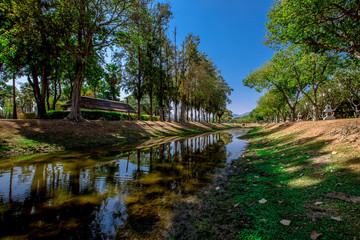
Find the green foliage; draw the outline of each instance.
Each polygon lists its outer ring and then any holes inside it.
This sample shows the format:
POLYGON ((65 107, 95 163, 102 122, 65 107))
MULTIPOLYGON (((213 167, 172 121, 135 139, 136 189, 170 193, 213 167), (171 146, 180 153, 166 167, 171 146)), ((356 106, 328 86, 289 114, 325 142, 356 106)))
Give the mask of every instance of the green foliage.
POLYGON ((19 119, 35 119, 37 118, 35 114, 36 113, 23 113, 18 115, 19 119))
MULTIPOLYGON (((36 103, 39 118, 47 118, 46 114, 47 110, 57 110, 60 102, 64 102, 70 99, 80 99, 80 95, 119 101, 122 88, 136 99, 139 115, 143 111, 147 114, 157 114, 164 120, 169 117, 174 101, 177 108, 180 103, 183 117, 187 108, 220 116, 224 113, 232 90, 222 77, 220 71, 206 54, 199 50, 200 37, 194 34, 187 34, 180 52, 176 43, 169 38, 169 23, 172 17, 171 7, 169 3, 160 3, 153 0, 147 1, 139 0, 119 1, 105 0, 101 1, 59 0, 49 1, 37 0, 16 1, 12 0, 0 3, 0 75, 7 77, 26 77, 28 81, 17 96, 18 107, 23 112, 32 112, 36 103)), ((2 85, 7 85, 1 82, 0 91, 0 105, 2 109, 9 108, 11 98, 2 85)), ((77 121, 81 120, 79 104, 74 104, 70 118, 77 121)))
POLYGON ((275 47, 291 44, 304 44, 308 46, 309 50, 317 52, 321 48, 327 50, 335 50, 339 52, 344 52, 354 56, 360 59, 360 51, 359 47, 360 37, 359 33, 360 29, 359 19, 360 15, 358 1, 350 0, 276 0, 268 15, 269 20, 267 23, 267 42, 270 46, 275 47))
MULTIPOLYGON (((135 121, 137 119, 137 115, 135 114, 131 114, 115 112, 109 112, 94 110, 82 110, 81 113, 84 119, 91 120, 95 120, 104 119, 108 121, 112 121, 127 120, 135 121), (130 115, 130 120, 129 118, 130 115)), ((63 119, 68 117, 69 113, 68 111, 49 111, 48 114, 48 118, 51 119, 63 119)), ((149 115, 142 115, 140 120, 149 121, 149 115)), ((153 121, 158 121, 158 117, 153 117, 153 121)))

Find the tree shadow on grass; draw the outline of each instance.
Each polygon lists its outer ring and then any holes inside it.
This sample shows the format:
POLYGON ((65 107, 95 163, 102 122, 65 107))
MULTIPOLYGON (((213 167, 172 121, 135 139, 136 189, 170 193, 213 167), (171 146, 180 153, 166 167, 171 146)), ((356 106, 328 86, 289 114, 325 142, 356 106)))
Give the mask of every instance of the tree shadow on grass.
POLYGON ((190 204, 182 203, 174 219, 185 219, 179 222, 175 221, 172 235, 177 239, 220 239, 227 235, 226 239, 246 239, 255 238, 278 239, 292 239, 295 235, 300 239, 308 239, 313 230, 322 233, 324 239, 353 239, 358 236, 360 225, 360 216, 357 204, 343 199, 358 199, 354 197, 360 196, 360 188, 358 181, 360 174, 354 170, 354 165, 359 166, 360 158, 354 158, 347 160, 345 164, 339 165, 336 157, 324 149, 327 144, 332 144, 332 140, 322 139, 321 135, 298 140, 294 134, 265 140, 256 138, 268 136, 269 132, 263 133, 256 132, 251 134, 247 138, 254 141, 250 148, 250 152, 245 159, 240 159, 234 163, 233 170, 226 178, 217 183, 205 194, 199 196, 198 202, 190 204), (291 220, 291 226, 284 226, 279 222, 284 219, 291 220), (341 217, 343 221, 337 222, 330 217, 341 217), (262 204, 257 201, 263 198, 267 200, 267 204, 262 204), (347 198, 337 198, 339 192, 347 198), (315 205, 316 201, 321 204, 315 205))

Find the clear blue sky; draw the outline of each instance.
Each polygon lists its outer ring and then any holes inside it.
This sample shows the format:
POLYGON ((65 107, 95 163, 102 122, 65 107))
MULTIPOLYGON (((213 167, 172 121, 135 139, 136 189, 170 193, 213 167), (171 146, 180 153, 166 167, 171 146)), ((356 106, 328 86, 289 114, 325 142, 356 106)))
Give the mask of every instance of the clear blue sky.
POLYGON ((271 58, 273 51, 262 44, 265 39, 265 24, 267 20, 266 15, 272 4, 273 0, 207 0, 170 0, 174 17, 171 23, 170 33, 172 34, 175 26, 178 28, 178 42, 179 46, 183 39, 189 32, 200 36, 200 49, 209 55, 222 72, 223 77, 234 90, 231 96, 232 103, 227 107, 235 113, 240 114, 250 111, 255 108, 258 99, 260 95, 256 91, 243 86, 242 81, 251 70, 261 66, 265 62, 271 58))

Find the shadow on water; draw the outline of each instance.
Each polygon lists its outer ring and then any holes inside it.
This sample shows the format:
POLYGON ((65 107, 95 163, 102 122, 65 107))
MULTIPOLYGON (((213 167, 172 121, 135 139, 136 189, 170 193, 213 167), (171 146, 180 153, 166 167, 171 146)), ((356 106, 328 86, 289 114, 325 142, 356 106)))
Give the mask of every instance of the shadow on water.
POLYGON ((66 152, 41 156, 0 169, 0 238, 7 237, 26 239, 40 239, 44 238, 65 239, 111 239, 132 238, 143 239, 156 238, 161 235, 161 231, 169 226, 173 207, 180 199, 190 196, 212 183, 215 175, 224 168, 229 161, 241 155, 247 143, 236 137, 245 134, 247 130, 241 129, 235 129, 185 138, 171 138, 166 141, 162 140, 150 141, 139 144, 130 149, 115 147, 94 150, 87 152, 66 152))

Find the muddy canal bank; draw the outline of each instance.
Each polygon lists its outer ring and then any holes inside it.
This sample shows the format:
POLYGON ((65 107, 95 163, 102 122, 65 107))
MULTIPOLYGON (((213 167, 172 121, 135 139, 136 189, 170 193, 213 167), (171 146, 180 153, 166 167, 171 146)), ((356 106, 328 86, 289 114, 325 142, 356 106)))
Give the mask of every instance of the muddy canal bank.
POLYGON ((79 123, 66 120, 0 120, 0 159, 10 157, 62 150, 72 150, 85 149, 108 145, 134 143, 148 139, 159 137, 180 136, 236 127, 240 127, 240 124, 234 124, 224 123, 220 124, 216 123, 179 123, 157 122, 133 121, 86 121, 79 123))

